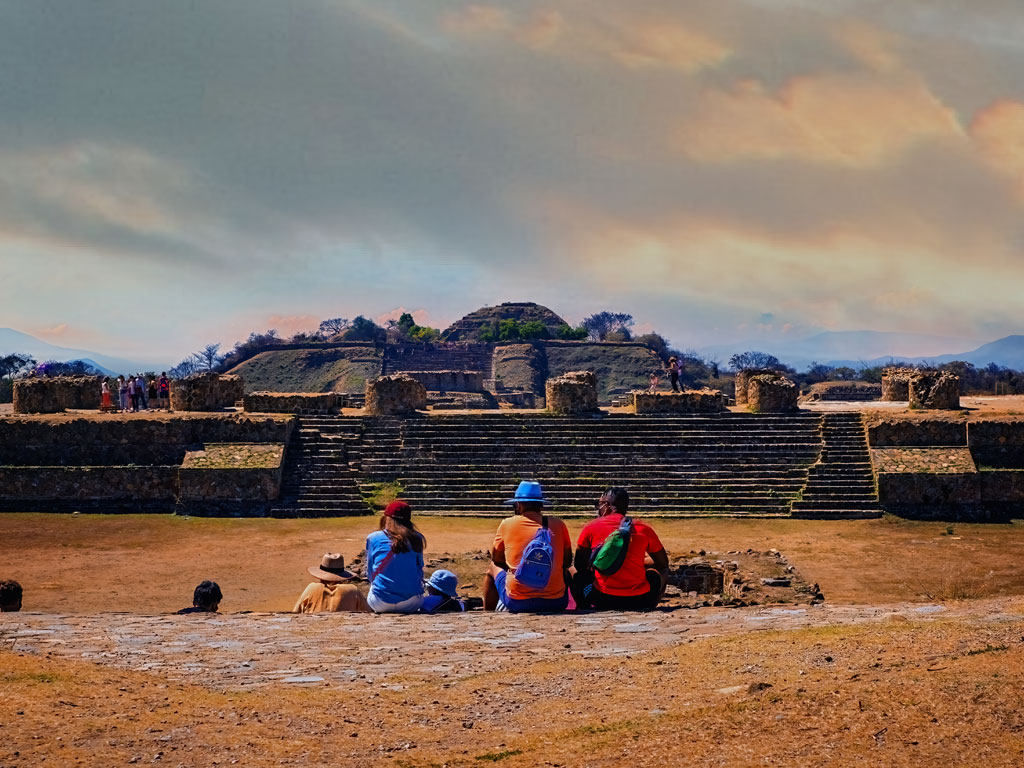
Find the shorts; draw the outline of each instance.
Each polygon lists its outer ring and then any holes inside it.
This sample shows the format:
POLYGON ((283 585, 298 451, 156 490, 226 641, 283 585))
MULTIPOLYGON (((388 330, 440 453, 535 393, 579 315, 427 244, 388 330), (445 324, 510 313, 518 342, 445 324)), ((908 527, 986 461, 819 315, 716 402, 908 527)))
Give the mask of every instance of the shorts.
POLYGON ((507 571, 501 570, 496 575, 494 579, 498 594, 500 604, 509 612, 537 613, 558 612, 566 610, 568 603, 568 589, 561 598, 537 598, 515 599, 508 596, 506 590, 507 571))
MULTIPOLYGON (((661 597, 661 578, 659 573, 652 569, 647 569, 646 576, 649 587, 648 591, 639 595, 625 596, 607 594, 600 591, 594 582, 578 584, 576 588, 576 594, 579 608, 586 609, 616 611, 647 611, 655 609, 661 597)), ((591 572, 588 576, 593 577, 591 572)))
POLYGON ((424 602, 425 596, 421 594, 397 603, 388 603, 379 599, 371 589, 367 597, 367 602, 372 610, 376 613, 415 613, 420 610, 424 602))

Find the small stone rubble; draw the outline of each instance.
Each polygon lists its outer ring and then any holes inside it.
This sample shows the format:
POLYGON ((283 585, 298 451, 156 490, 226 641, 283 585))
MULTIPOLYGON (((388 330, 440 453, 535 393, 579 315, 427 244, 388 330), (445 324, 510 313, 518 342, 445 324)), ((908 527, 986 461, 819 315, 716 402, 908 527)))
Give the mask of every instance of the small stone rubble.
POLYGON ((718 554, 692 550, 688 556, 675 558, 670 567, 665 598, 662 605, 668 607, 700 608, 705 607, 739 607, 763 605, 800 604, 818 604, 825 600, 817 584, 811 585, 802 579, 795 568, 778 550, 758 551, 748 549, 744 551, 730 551, 725 559, 711 559, 718 554))
POLYGON ((908 390, 910 408, 916 408, 930 410, 958 410, 960 406, 959 377, 946 372, 923 371, 910 378, 908 390))
POLYGON ((777 371, 770 369, 748 369, 738 371, 735 376, 734 383, 735 392, 734 399, 737 406, 748 404, 748 393, 749 381, 753 376, 762 375, 778 375, 777 371))
POLYGON ((404 374, 397 374, 377 378, 367 382, 365 411, 367 415, 381 416, 400 415, 408 415, 427 408, 427 397, 426 388, 416 379, 404 374))
POLYGON ((718 413, 726 410, 722 391, 705 388, 698 390, 685 390, 681 392, 653 393, 635 390, 632 394, 633 412, 637 414, 680 414, 703 413, 718 413))
POLYGON ((883 369, 882 382, 882 401, 904 402, 909 400, 909 387, 910 379, 918 373, 917 369, 900 367, 890 367, 883 369))

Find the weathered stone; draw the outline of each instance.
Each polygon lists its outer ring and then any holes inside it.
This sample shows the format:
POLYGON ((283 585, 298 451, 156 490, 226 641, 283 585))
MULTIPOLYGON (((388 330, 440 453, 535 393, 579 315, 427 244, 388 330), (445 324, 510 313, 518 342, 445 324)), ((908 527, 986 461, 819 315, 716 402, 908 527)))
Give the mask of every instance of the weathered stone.
POLYGON ((414 378, 422 384, 426 390, 438 392, 456 392, 479 393, 484 391, 482 373, 477 371, 459 370, 432 370, 430 371, 404 371, 404 375, 414 378))
POLYGON ((596 377, 593 371, 576 371, 566 373, 561 376, 548 379, 546 383, 546 407, 549 412, 562 415, 594 412, 599 410, 597 396, 596 377))
POLYGON ((178 499, 182 502, 231 500, 236 501, 267 501, 275 499, 280 495, 284 449, 284 444, 221 444, 205 444, 202 449, 187 452, 178 474, 179 480, 178 499))
POLYGON ((967 446, 967 425, 966 420, 955 415, 945 416, 907 413, 903 415, 872 414, 865 417, 869 445, 873 447, 902 446, 967 446))
POLYGON ((734 383, 735 392, 734 397, 735 405, 748 405, 748 399, 749 381, 751 377, 759 375, 777 374, 777 372, 771 369, 748 369, 739 371, 735 374, 734 383))
POLYGON ((425 410, 427 405, 426 388, 419 381, 405 374, 384 376, 367 382, 365 411, 369 415, 400 415, 414 413, 419 410, 425 410))
POLYGON ((786 413, 796 411, 799 391, 797 385, 792 381, 783 377, 777 373, 752 375, 748 380, 747 393, 747 403, 750 410, 756 413, 786 413))
POLYGON ((812 385, 806 395, 800 398, 802 402, 834 401, 865 401, 880 400, 882 393, 881 385, 862 382, 821 382, 812 385))
POLYGON ((297 393, 253 392, 243 396, 243 407, 246 412, 265 413, 287 413, 311 415, 337 414, 345 403, 345 394, 333 392, 323 393, 297 393))
POLYGON ((883 368, 881 401, 898 402, 904 402, 909 400, 909 384, 911 377, 918 373, 917 369, 898 367, 883 368))
POLYGON ((638 391, 633 393, 633 409, 636 414, 678 414, 701 413, 717 413, 725 410, 724 395, 720 390, 703 389, 701 390, 685 390, 681 392, 661 393, 653 393, 638 391))
POLYGON ((493 354, 493 369, 495 380, 495 387, 498 392, 519 392, 543 395, 547 367, 543 346, 531 344, 510 344, 496 347, 493 354))
POLYGON ((919 371, 909 379, 909 407, 930 410, 958 410, 960 406, 959 377, 947 372, 919 371))
POLYGON ((32 377, 15 380, 13 384, 13 409, 15 413, 27 414, 34 413, 61 413, 68 409, 99 409, 101 402, 101 383, 105 377, 99 376, 58 376, 56 377, 32 377))
POLYGON ((181 379, 172 380, 170 388, 170 400, 172 411, 203 412, 220 410, 234 405, 244 397, 244 383, 242 377, 237 375, 204 372, 181 379))

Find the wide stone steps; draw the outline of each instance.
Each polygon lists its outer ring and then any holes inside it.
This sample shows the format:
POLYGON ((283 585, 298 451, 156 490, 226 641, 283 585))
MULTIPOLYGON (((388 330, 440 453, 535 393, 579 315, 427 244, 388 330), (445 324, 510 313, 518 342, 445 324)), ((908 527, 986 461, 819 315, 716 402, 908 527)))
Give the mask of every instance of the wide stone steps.
POLYGON ((793 502, 791 509, 794 517, 825 519, 849 519, 877 517, 881 512, 869 456, 865 431, 859 414, 824 414, 822 428, 822 449, 819 462, 809 469, 807 485, 798 499, 793 502))

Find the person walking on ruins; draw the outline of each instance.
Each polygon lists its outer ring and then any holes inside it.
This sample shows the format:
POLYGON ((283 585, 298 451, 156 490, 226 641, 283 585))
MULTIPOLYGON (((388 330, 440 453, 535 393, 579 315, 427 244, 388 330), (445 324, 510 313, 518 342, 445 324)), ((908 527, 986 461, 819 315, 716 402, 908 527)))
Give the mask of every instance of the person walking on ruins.
POLYGON ((358 576, 346 569, 343 556, 335 553, 328 553, 323 556, 319 566, 310 567, 308 571, 317 580, 307 585, 293 609, 292 613, 347 612, 371 612, 370 606, 356 585, 352 583, 358 576))
POLYGON ((504 503, 513 505, 514 515, 505 519, 499 524, 491 551, 492 563, 485 577, 484 592, 484 610, 518 612, 555 612, 565 610, 568 604, 568 569, 572 561, 571 539, 567 527, 560 519, 543 515, 545 500, 540 483, 522 480, 513 498, 504 503))
POLYGON ((371 533, 366 539, 366 572, 370 587, 367 599, 370 608, 377 613, 414 613, 420 610, 424 601, 423 579, 425 538, 416 529, 411 519, 412 509, 406 501, 395 500, 387 506, 380 520, 380 530, 371 533))
POLYGON ((586 525, 579 535, 574 565, 576 572, 571 586, 578 608, 602 610, 653 610, 664 593, 668 568, 668 556, 655 531, 645 523, 628 516, 629 496, 625 488, 611 487, 601 496, 597 505, 597 518, 586 525))
POLYGON ((169 395, 169 381, 166 372, 162 372, 158 382, 158 395, 159 407, 163 409, 170 410, 169 395))
POLYGON ((670 356, 667 367, 673 392, 680 392, 679 379, 679 374, 680 370, 677 356, 670 356))
POLYGON ((205 580, 195 587, 193 598, 193 605, 189 608, 181 609, 176 613, 180 614, 205 613, 216 613, 223 598, 221 590, 219 586, 215 581, 205 580))

